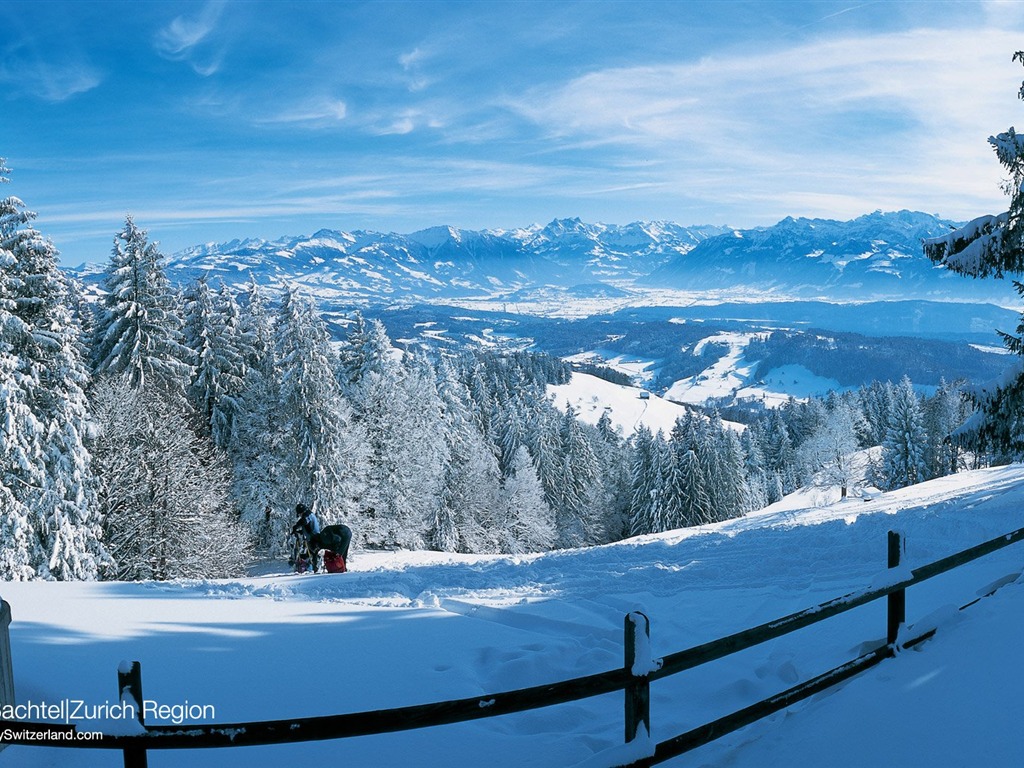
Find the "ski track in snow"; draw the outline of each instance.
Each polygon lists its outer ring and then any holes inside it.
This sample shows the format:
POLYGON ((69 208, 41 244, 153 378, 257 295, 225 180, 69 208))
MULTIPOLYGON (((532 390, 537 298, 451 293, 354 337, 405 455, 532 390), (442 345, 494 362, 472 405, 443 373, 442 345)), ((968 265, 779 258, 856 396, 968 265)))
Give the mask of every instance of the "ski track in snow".
MULTIPOLYGON (((122 659, 142 660, 145 694, 169 703, 183 699, 217 705, 219 722, 331 714, 474 696, 541 684, 622 666, 623 616, 638 609, 650 615, 652 653, 663 655, 798 611, 888 578, 885 567, 887 530, 901 530, 907 541, 906 566, 915 567, 1024 525, 1024 466, 970 472, 863 500, 816 506, 819 492, 796 494, 761 512, 716 525, 646 536, 591 549, 515 557, 409 552, 356 552, 348 575, 281 574, 229 580, 158 583, 3 583, 0 592, 13 606, 12 638, 18 700, 71 697, 100 703, 114 694, 116 668, 122 659)), ((621 740, 621 693, 502 718, 386 736, 258 749, 152 753, 149 765, 250 766, 338 756, 365 765, 408 765, 408 754, 419 755, 418 765, 564 766, 592 759, 594 765, 609 764, 621 740)), ((656 684, 652 690, 653 737, 663 739, 762 698, 856 656, 885 636, 884 604, 877 603, 656 684)), ((674 765, 783 765, 766 753, 788 755, 789 765, 825 764, 787 746, 782 733, 806 731, 804 715, 837 731, 844 717, 827 713, 862 686, 886 688, 879 680, 899 678, 902 658, 843 686, 669 764, 674 765)), ((952 574, 931 580, 908 592, 908 621, 939 623, 951 635, 970 631, 972 616, 999 616, 990 605, 962 613, 954 610, 996 584, 1014 582, 1021 569, 1024 552, 1018 544, 952 574)), ((10 748, 0 755, 0 766, 66 765, 70 753, 56 749, 10 748)), ((121 762, 118 754, 90 750, 74 753, 74 765, 107 766, 121 762)), ((924 660, 938 639, 907 655, 924 660)), ((993 601, 1024 592, 1011 583, 993 601)))

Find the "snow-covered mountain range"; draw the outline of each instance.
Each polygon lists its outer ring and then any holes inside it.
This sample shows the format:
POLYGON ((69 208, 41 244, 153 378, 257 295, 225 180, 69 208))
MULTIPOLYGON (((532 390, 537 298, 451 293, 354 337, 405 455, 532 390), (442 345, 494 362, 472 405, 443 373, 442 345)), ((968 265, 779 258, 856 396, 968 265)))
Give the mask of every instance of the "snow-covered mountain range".
POLYGON ((771 227, 743 231, 720 226, 684 226, 667 222, 636 222, 625 225, 590 224, 574 217, 514 230, 468 231, 443 225, 407 234, 322 229, 311 235, 272 240, 248 239, 198 245, 172 255, 171 274, 184 281, 204 273, 233 285, 253 278, 262 283, 287 281, 301 284, 323 301, 394 302, 485 298, 511 301, 618 298, 668 289, 698 295, 712 290, 717 297, 805 298, 846 301, 922 298, 1009 302, 1014 294, 1006 282, 968 280, 934 266, 921 252, 921 239, 946 233, 953 223, 925 213, 872 213, 850 221, 786 219, 771 227))
POLYGON ((921 240, 948 232, 953 224, 927 214, 904 211, 893 213, 876 212, 845 222, 821 219, 787 218, 770 228, 737 231, 703 241, 687 253, 672 257, 639 282, 644 284, 692 289, 730 287, 747 284, 788 296, 857 300, 912 297, 934 299, 955 296, 981 298, 1007 286, 962 279, 922 256, 921 240))
POLYGON ((469 231, 441 225, 409 234, 358 231, 349 233, 323 229, 310 236, 291 237, 270 241, 249 239, 193 247, 172 256, 171 270, 189 276, 205 273, 232 283, 247 280, 251 274, 259 282, 286 280, 301 283, 322 298, 399 299, 429 299, 500 295, 535 286, 553 285, 567 287, 610 281, 633 281, 648 274, 672 258, 685 253, 705 239, 732 231, 722 227, 685 227, 668 223, 637 223, 621 226, 584 223, 578 219, 555 220, 546 226, 504 231, 469 231))

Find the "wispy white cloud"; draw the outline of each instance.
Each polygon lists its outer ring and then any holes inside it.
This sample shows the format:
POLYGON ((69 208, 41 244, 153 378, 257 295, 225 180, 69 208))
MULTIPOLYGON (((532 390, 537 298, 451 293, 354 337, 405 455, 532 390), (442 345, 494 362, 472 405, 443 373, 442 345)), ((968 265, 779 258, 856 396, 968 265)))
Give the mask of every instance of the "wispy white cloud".
POLYGON ((35 56, 22 55, 17 51, 8 51, 0 65, 0 81, 27 96, 53 103, 63 102, 78 94, 85 93, 99 86, 103 79, 99 71, 90 64, 82 61, 58 58, 51 60, 43 60, 35 56))
POLYGON ((417 47, 412 50, 399 56, 399 62, 408 80, 407 85, 409 91, 414 92, 426 90, 434 81, 424 73, 423 63, 428 59, 430 54, 423 47, 417 47))
POLYGON ((257 124, 314 124, 319 125, 336 123, 345 120, 348 114, 348 104, 343 100, 324 97, 309 100, 303 103, 281 108, 276 111, 258 115, 253 118, 257 124))
POLYGON ((805 199, 812 194, 847 195, 863 210, 866 198, 944 201, 976 206, 979 196, 990 200, 999 173, 984 137, 1007 127, 1020 112, 1014 97, 1023 73, 1009 58, 1021 44, 1014 32, 990 28, 950 32, 930 29, 842 39, 824 39, 766 53, 722 55, 671 65, 599 69, 553 87, 539 87, 508 105, 543 131, 555 151, 641 153, 662 162, 664 176, 681 184, 712 184, 715 172, 742 194, 753 197, 805 199), (948 169, 934 188, 936 168, 948 169))
POLYGON ((209 76, 220 70, 222 51, 204 52, 201 56, 199 50, 203 43, 209 43, 226 6, 225 0, 209 0, 194 18, 178 16, 158 32, 154 40, 154 47, 160 55, 172 60, 187 61, 197 73, 203 76, 209 76))

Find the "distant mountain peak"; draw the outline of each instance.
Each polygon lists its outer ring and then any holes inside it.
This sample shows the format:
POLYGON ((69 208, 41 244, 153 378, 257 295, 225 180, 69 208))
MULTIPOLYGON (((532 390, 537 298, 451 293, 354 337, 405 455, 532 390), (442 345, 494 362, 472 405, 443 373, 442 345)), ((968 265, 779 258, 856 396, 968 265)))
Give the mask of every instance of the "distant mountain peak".
POLYGON ((441 225, 432 227, 414 232, 407 235, 406 237, 411 240, 427 247, 435 247, 449 241, 460 243, 464 240, 462 231, 449 225, 441 225))

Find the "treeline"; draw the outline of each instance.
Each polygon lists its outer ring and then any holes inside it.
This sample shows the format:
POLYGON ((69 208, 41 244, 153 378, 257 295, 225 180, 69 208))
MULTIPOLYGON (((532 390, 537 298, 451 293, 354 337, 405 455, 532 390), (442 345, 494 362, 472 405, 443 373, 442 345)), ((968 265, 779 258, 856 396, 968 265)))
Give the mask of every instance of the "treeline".
POLYGON ((906 376, 897 384, 876 382, 855 391, 799 402, 792 398, 780 408, 765 410, 742 432, 724 426, 716 411, 709 419, 692 413, 677 420, 668 436, 641 426, 631 440, 629 533, 640 534, 724 520, 766 506, 809 484, 839 489, 841 498, 856 484, 867 483, 887 491, 952 473, 985 460, 984 456, 963 453, 951 436, 968 417, 971 409, 959 386, 941 383, 933 396, 920 396, 906 376))

